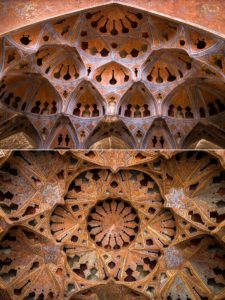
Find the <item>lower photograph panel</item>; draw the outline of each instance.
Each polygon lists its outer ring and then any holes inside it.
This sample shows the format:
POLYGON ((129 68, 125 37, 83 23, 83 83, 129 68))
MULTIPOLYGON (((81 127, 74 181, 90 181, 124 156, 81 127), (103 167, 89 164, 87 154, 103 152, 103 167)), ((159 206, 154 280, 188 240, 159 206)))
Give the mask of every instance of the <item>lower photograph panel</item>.
POLYGON ((174 300, 207 299, 225 299, 225 150, 213 151, 62 151, 0 151, 0 299, 44 300, 61 299, 107 300, 158 299, 174 300))

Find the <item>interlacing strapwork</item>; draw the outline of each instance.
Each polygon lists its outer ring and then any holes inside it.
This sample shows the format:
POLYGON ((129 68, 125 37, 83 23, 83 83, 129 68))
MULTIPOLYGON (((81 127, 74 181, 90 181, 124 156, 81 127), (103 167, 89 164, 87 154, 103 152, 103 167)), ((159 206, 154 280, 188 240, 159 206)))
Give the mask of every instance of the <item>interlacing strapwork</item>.
POLYGON ((67 152, 63 154, 56 152, 16 152, 11 153, 4 161, 0 170, 0 299, 37 300, 46 299, 103 299, 103 294, 110 299, 162 299, 170 300, 209 299, 225 299, 225 294, 225 188, 224 157, 203 152, 184 152, 175 154, 170 157, 164 152, 76 152, 67 152))
POLYGON ((0 148, 66 148, 93 149, 118 148, 122 149, 137 148, 148 149, 195 148, 202 149, 225 147, 225 131, 224 116, 225 112, 224 61, 224 40, 210 33, 173 20, 165 19, 127 6, 111 4, 75 14, 71 16, 62 17, 10 33, 0 39, 0 148))

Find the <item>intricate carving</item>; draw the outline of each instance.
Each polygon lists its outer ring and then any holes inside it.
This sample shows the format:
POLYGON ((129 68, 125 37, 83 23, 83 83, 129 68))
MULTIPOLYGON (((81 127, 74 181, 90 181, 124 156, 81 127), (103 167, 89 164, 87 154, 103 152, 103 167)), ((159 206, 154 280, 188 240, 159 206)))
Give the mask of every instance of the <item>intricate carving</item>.
POLYGON ((225 146, 224 119, 225 110, 224 87, 224 41, 210 33, 181 24, 175 21, 154 16, 145 11, 121 5, 113 4, 92 9, 74 15, 65 16, 46 22, 34 25, 27 29, 11 33, 3 37, 0 43, 0 138, 2 147, 22 148, 26 147, 49 148, 66 148, 99 149, 114 148, 121 149, 140 148, 144 149, 205 148, 220 148, 225 146))
MULTIPOLYGON (((125 246, 128 246, 130 242, 134 240, 138 231, 139 227, 139 219, 137 214, 133 207, 128 203, 122 201, 118 199, 109 199, 99 202, 92 208, 90 213, 88 217, 88 230, 91 238, 95 241, 96 245, 103 247, 106 249, 119 249, 125 246)), ((111 185, 116 185, 116 182, 112 182, 111 185)))
POLYGON ((4 159, 0 172, 0 295, 6 299, 103 299, 103 296, 134 299, 214 299, 225 299, 224 257, 225 227, 224 168, 220 163, 218 157, 224 160, 224 153, 191 152, 171 153, 101 151, 101 153, 92 151, 86 152, 15 152, 4 159))

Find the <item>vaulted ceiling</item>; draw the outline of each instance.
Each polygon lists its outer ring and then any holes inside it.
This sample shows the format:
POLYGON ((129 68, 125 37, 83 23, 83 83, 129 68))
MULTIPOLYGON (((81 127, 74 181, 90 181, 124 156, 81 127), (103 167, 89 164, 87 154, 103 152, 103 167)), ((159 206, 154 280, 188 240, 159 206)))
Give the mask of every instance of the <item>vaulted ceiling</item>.
POLYGON ((176 153, 145 151, 92 151, 86 152, 60 152, 28 151, 7 153, 1 158, 0 219, 0 299, 38 300, 75 299, 93 300, 152 299, 180 300, 199 299, 225 299, 225 185, 224 156, 222 152, 206 152, 194 151, 176 153))
POLYGON ((7 148, 7 145, 18 148, 91 148, 95 149, 110 148, 144 148, 148 149, 173 148, 221 148, 225 146, 225 97, 224 72, 225 68, 224 55, 224 40, 211 33, 184 24, 123 5, 113 4, 87 10, 82 12, 37 24, 2 37, 0 43, 0 148, 7 148))

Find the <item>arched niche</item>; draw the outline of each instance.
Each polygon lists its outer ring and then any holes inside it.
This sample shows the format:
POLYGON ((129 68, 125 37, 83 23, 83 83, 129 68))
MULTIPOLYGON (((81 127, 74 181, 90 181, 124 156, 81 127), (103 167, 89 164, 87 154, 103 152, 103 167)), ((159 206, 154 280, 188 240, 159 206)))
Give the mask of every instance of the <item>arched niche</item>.
POLYGON ((101 66, 94 71, 93 76, 93 80, 98 84, 105 87, 107 86, 112 87, 120 87, 125 85, 132 80, 132 75, 130 70, 124 66, 113 61, 101 66))
POLYGON ((154 50, 151 54, 147 60, 144 65, 144 75, 149 83, 158 85, 163 84, 168 84, 174 82, 178 82, 184 78, 187 77, 190 72, 192 72, 193 65, 192 61, 194 61, 190 57, 187 52, 182 49, 162 49, 158 50, 154 50))
POLYGON ((164 119, 155 119, 148 131, 144 139, 142 146, 142 148, 151 149, 174 149, 176 148, 176 144, 172 135, 164 119))
MULTIPOLYGON (((215 35, 181 22, 129 6, 112 3, 106 6, 92 7, 67 15, 61 15, 7 34, 1 41, 1 66, 2 74, 7 74, 0 85, 0 92, 3 120, 8 119, 5 115, 21 112, 28 116, 36 125, 44 130, 43 137, 49 135, 59 113, 69 115, 82 138, 87 138, 87 132, 94 129, 97 124, 105 113, 109 116, 117 114, 126 122, 133 135, 137 140, 140 147, 154 116, 160 117, 163 113, 173 133, 178 123, 181 128, 174 135, 182 133, 182 139, 185 132, 201 119, 205 118, 219 127, 223 128, 224 109, 223 84, 214 84, 212 78, 222 78, 224 66, 224 41, 215 35), (79 91, 81 81, 86 79, 93 85, 83 91, 79 91), (136 88, 134 82, 143 83, 151 93, 145 95, 142 91, 141 85, 136 88), (196 89, 192 85, 189 90, 190 77, 199 78, 196 89), (175 91, 180 83, 186 81, 181 89, 182 95, 177 98, 175 91), (13 75, 13 82, 7 83, 7 92, 4 80, 13 75), (127 105, 132 105, 127 114, 131 119, 124 118, 127 105), (191 119, 186 122, 177 122, 176 118, 191 119), (155 95, 154 104, 150 95, 155 95), (131 86, 135 91, 129 92, 131 86), (104 102, 104 98, 108 100, 108 104, 104 102), (56 90, 62 95, 62 100, 56 90), (171 92, 165 100, 166 94, 171 92), (20 92, 16 93, 17 86, 20 92), (170 104, 170 117, 168 117, 170 104)), ((180 135, 178 144, 182 143, 180 135)))
POLYGON ((156 105, 153 97, 143 83, 136 83, 128 90, 120 101, 119 111, 119 115, 131 118, 143 118, 156 115, 157 113, 157 107, 156 105))
POLYGON ((106 38, 106 41, 98 36, 94 38, 91 32, 86 31, 81 33, 81 35, 85 34, 85 38, 82 36, 80 43, 80 47, 82 51, 89 55, 99 59, 104 58, 109 58, 113 53, 117 59, 126 60, 131 61, 136 59, 140 59, 146 56, 150 47, 149 46, 147 38, 149 38, 149 35, 146 31, 146 38, 131 38, 127 41, 122 42, 118 40, 112 40, 109 46, 106 38))
POLYGON ((167 96, 163 105, 163 114, 175 118, 184 119, 182 118, 191 119, 199 119, 209 118, 218 114, 219 115, 225 111, 225 98, 224 94, 225 90, 224 83, 217 79, 211 79, 197 78, 195 79, 191 79, 184 83, 180 85, 173 91, 167 96))
POLYGON ((108 6, 101 8, 103 9, 96 8, 85 13, 85 18, 88 26, 90 30, 94 30, 99 35, 104 34, 102 35, 108 36, 112 39, 118 36, 125 36, 129 34, 135 34, 138 28, 139 30, 146 19, 145 13, 138 10, 132 9, 134 8, 118 5, 114 5, 112 6, 108 6))
POLYGON ((106 104, 103 98, 98 91, 91 83, 87 81, 84 81, 80 83, 76 89, 72 94, 68 102, 67 112, 72 115, 76 116, 77 117, 89 118, 98 117, 105 115, 106 108, 106 104))
POLYGON ((204 144, 211 149, 225 148, 225 135, 224 131, 219 129, 212 124, 207 124, 199 123, 193 128, 191 132, 187 135, 182 144, 182 148, 185 149, 197 149, 201 148, 201 150, 204 144))
POLYGON ((42 144, 41 139, 37 131, 33 125, 29 120, 29 119, 24 116, 18 115, 8 120, 0 125, 0 142, 1 148, 21 149, 28 148, 42 148, 42 144))
POLYGON ((74 149, 79 148, 79 143, 77 135, 72 123, 68 117, 60 117, 56 122, 53 128, 52 129, 50 134, 45 143, 45 147, 51 149, 74 149))
POLYGON ((54 45, 43 46, 35 53, 34 58, 37 67, 40 68, 42 73, 45 74, 55 81, 69 82, 74 81, 78 79, 84 75, 86 75, 86 71, 84 65, 80 56, 76 49, 74 47, 58 45, 54 45))
POLYGON ((104 40, 98 36, 93 36, 93 33, 88 30, 88 28, 84 28, 87 30, 82 30, 80 33, 80 43, 79 45, 80 49, 88 55, 93 56, 100 59, 102 58, 106 58, 110 57, 110 48, 104 40))
POLYGON ((179 24, 175 22, 172 20, 162 18, 158 16, 152 15, 151 14, 150 21, 150 25, 152 33, 154 37, 154 42, 157 46, 160 45, 167 46, 172 43, 175 39, 180 28, 179 24))
POLYGON ((131 149, 130 145, 126 143, 121 139, 115 136, 111 136, 104 138, 96 142, 90 146, 90 149, 95 150, 113 149, 131 149))
POLYGON ((53 26, 53 32, 57 34, 57 37, 63 41, 64 42, 72 44, 74 40, 74 36, 75 38, 77 35, 77 28, 76 26, 79 19, 79 15, 77 14, 73 15, 70 15, 66 17, 64 16, 60 16, 59 18, 51 20, 50 23, 52 28, 53 26))
POLYGON ((87 55, 95 58, 95 60, 114 58, 115 60, 128 61, 134 62, 138 59, 143 59, 150 50, 151 44, 151 34, 150 32, 147 14, 142 11, 136 9, 115 5, 99 9, 95 8, 84 13, 83 19, 80 23, 78 37, 80 50, 87 55))
POLYGON ((32 74, 7 74, 2 80, 0 84, 0 100, 4 105, 13 110, 17 111, 30 113, 35 114, 45 115, 56 114, 62 110, 62 104, 60 96, 52 85, 47 80, 40 75, 32 74))
POLYGON ((137 148, 136 142, 134 138, 127 127, 126 126, 121 120, 117 120, 112 122, 107 122, 107 120, 102 120, 90 134, 86 139, 84 143, 83 148, 87 149, 92 148, 92 145, 98 143, 96 142, 103 141, 105 138, 105 144, 108 148, 107 137, 108 139, 110 138, 112 142, 113 141, 117 141, 120 145, 124 145, 122 146, 128 145, 128 148, 137 148))

